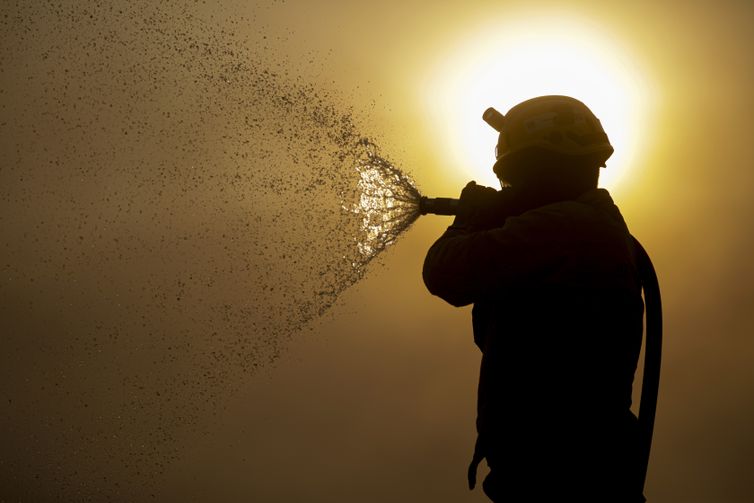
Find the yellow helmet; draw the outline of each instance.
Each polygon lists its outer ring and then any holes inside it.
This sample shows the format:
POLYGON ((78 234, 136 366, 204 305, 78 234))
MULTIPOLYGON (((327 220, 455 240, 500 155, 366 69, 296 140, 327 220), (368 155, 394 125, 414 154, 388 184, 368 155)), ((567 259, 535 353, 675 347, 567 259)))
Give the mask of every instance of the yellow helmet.
POLYGON ((533 98, 516 105, 504 116, 493 108, 486 109, 482 118, 500 133, 495 153, 496 161, 493 170, 499 178, 505 167, 526 156, 540 151, 572 159, 577 158, 589 159, 602 167, 614 151, 600 122, 587 106, 580 101, 570 97, 553 95, 533 98))

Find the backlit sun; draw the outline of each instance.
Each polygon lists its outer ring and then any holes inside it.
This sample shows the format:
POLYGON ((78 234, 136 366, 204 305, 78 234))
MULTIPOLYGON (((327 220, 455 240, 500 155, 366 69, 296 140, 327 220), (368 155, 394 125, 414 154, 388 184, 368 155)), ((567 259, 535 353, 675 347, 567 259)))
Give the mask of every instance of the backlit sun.
POLYGON ((445 156, 469 179, 494 187, 499 184, 492 170, 497 133, 481 120, 482 112, 491 105, 504 114, 515 104, 536 96, 554 94, 571 96, 584 102, 600 120, 615 150, 600 175, 600 186, 613 190, 629 171, 641 147, 640 134, 645 134, 649 101, 643 76, 632 59, 605 34, 584 21, 553 16, 521 17, 518 21, 492 23, 483 27, 446 52, 431 71, 429 90, 424 89, 427 107, 445 156))

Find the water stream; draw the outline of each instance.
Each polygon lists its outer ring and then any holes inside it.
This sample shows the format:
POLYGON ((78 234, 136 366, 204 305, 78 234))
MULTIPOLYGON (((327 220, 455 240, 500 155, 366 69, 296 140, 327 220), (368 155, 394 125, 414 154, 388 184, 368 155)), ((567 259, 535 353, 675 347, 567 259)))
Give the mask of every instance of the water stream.
POLYGON ((410 177, 388 161, 361 131, 347 99, 288 70, 297 65, 265 49, 266 34, 243 31, 254 22, 239 17, 221 22, 184 7, 161 2, 79 2, 46 5, 22 2, 0 8, 0 66, 3 70, 0 185, 0 317, 3 321, 0 391, 7 409, 3 415, 0 466, 0 500, 133 500, 135 490, 153 481, 180 453, 181 443, 202 432, 227 396, 263 367, 276 360, 301 331, 328 310, 349 287, 364 277, 369 263, 399 237, 418 216, 418 192, 410 177))

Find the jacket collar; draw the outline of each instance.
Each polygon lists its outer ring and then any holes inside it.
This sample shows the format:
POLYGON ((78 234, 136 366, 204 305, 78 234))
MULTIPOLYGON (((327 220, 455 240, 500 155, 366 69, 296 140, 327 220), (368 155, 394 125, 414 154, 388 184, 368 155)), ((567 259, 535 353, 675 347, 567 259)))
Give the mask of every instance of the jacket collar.
POLYGON ((576 202, 586 204, 607 214, 613 219, 621 223, 625 226, 625 222, 618 208, 615 204, 611 196, 607 190, 603 188, 598 188, 588 191, 576 198, 576 202))

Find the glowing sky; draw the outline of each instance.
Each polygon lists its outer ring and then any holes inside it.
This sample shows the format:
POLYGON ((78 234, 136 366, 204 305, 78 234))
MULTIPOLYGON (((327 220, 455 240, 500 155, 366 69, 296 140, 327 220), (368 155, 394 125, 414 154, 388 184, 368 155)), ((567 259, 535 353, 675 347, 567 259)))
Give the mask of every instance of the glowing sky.
POLYGON ((429 93, 422 89, 429 119, 436 127, 437 140, 451 161, 463 167, 467 175, 486 185, 497 186, 497 181, 490 169, 491 145, 496 143, 496 132, 479 120, 479 111, 493 105, 503 113, 512 106, 533 96, 563 94, 585 101, 603 123, 617 152, 601 175, 602 185, 610 189, 616 188, 636 157, 629 155, 646 148, 646 142, 640 143, 652 130, 646 126, 652 119, 650 112, 655 106, 651 83, 652 75, 605 31, 587 22, 587 18, 571 15, 566 11, 544 12, 522 13, 505 20, 492 19, 472 28, 468 36, 452 41, 439 51, 437 68, 430 76, 429 93))
MULTIPOLYGON (((86 211, 112 211, 121 203, 137 212, 143 200, 114 200, 112 208, 100 209, 102 188, 126 194, 143 144, 168 172, 176 165, 153 139, 130 140, 128 153, 115 149, 138 124, 119 126, 109 117, 88 117, 85 132, 72 119, 63 140, 44 125, 76 103, 83 118, 79 97, 115 93, 129 106, 150 110, 207 99, 177 76, 149 102, 128 101, 127 69, 164 64, 138 52, 117 54, 125 74, 99 75, 100 90, 72 84, 63 97, 41 100, 55 70, 79 59, 97 58, 97 44, 57 61, 48 59, 78 36, 74 30, 58 34, 49 20, 70 11, 63 2, 35 21, 17 21, 29 34, 22 48, 10 28, 0 36, 0 149, 13 166, 0 162, 0 233, 11 237, 0 245, 0 441, 0 473, 14 473, 0 485, 0 500, 60 494, 154 501, 483 502, 483 494, 465 489, 465 470, 473 445, 478 353, 471 340, 470 309, 454 309, 426 293, 419 274, 425 251, 450 221, 442 217, 424 217, 369 268, 367 275, 290 343, 275 364, 236 379, 215 408, 196 412, 189 430, 178 416, 171 425, 155 425, 154 402, 132 401, 145 427, 170 429, 170 453, 148 485, 139 466, 95 480, 87 472, 93 465, 108 466, 115 455, 93 439, 117 436, 121 419, 108 406, 114 394, 131 393, 137 386, 96 371, 107 356, 70 349, 85 343, 40 305, 86 294, 91 306, 55 305, 105 339, 113 335, 96 327, 151 323, 167 334, 191 331, 191 310, 148 314, 151 320, 96 317, 151 291, 129 274, 136 269, 166 274, 188 255, 196 264, 232 254, 217 241, 242 227, 246 201, 232 214, 202 214, 202 185, 218 188, 208 177, 191 188, 199 202, 181 199, 178 188, 158 197, 176 201, 174 241, 154 245, 152 235, 163 222, 147 212, 139 220, 150 232, 126 222, 103 233, 130 237, 126 269, 106 272, 133 290, 89 292, 101 267, 117 264, 118 243, 108 240, 109 261, 98 256, 87 274, 55 271, 68 279, 49 290, 44 282, 19 282, 56 263, 56 254, 77 253, 79 267, 88 255, 79 238, 86 211), (55 182, 78 167, 40 164, 47 154, 84 162, 94 157, 123 166, 115 178, 81 177, 72 188, 55 182), (204 238, 213 253, 182 243, 191 226, 206 221, 216 226, 204 238), (167 249, 165 260, 148 263, 138 251, 142 242, 167 249), (55 394, 55 388, 73 380, 86 383, 88 395, 55 394), (69 467, 37 462, 64 447, 69 467), (94 403, 100 417, 86 415, 85 400, 94 403), (59 441, 65 436, 82 439, 81 446, 59 441), (53 396, 41 407, 30 396, 53 396), (73 197, 86 210, 70 212, 73 197), (29 110, 37 122, 27 127, 29 110)), ((471 177, 483 182, 485 163, 491 164, 495 135, 479 118, 490 104, 504 112, 518 100, 543 93, 573 94, 592 106, 617 148, 604 176, 631 229, 653 257, 663 289, 666 337, 660 399, 646 493, 650 502, 736 503, 754 500, 754 348, 753 287, 754 87, 754 3, 733 0, 676 2, 558 2, 434 2, 427 0, 360 2, 290 0, 278 2, 225 2, 175 8, 175 23, 186 23, 187 14, 215 28, 214 37, 233 32, 279 74, 337 92, 343 106, 353 108, 359 127, 429 195, 456 196, 471 177)), ((166 115, 165 125, 223 143, 224 121, 216 116, 174 125, 166 115)), ((145 354, 133 374, 160 363, 146 333, 140 340, 111 343, 122 355, 145 354)), ((243 300, 245 284, 238 282, 212 302, 243 300)), ((0 9, 5 26, 13 26, 19 9, 6 1, 0 9)), ((132 20, 135 34, 154 25, 138 16, 132 20)), ((211 352, 216 341, 196 341, 194 350, 211 352)), ((206 300, 197 289, 191 299, 197 311, 206 300)), ((224 280, 242 277, 238 271, 221 270, 224 280)), ((285 172, 278 179, 295 183, 297 173, 285 172)), ((285 270, 289 256, 268 266, 285 270)), ((217 271, 207 269, 202 277, 209 284, 217 271)), ((244 121, 239 104, 231 119, 244 121)))

